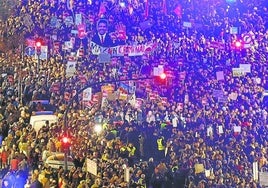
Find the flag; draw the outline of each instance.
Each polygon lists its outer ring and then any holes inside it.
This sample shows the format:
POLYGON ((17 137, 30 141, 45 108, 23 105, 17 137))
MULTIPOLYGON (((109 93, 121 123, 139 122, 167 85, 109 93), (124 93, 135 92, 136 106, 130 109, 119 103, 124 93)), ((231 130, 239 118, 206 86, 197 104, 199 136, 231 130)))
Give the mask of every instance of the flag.
POLYGON ((49 88, 50 92, 56 92, 60 90, 60 84, 58 83, 54 83, 50 86, 50 90, 49 88))
POLYGON ((82 39, 87 35, 86 30, 86 25, 84 24, 80 24, 77 26, 78 32, 78 36, 81 40, 82 39))
POLYGON ((120 82, 119 87, 120 90, 126 93, 128 93, 130 89, 131 89, 129 85, 122 82, 120 82))
POLYGON ((106 13, 106 9, 105 4, 103 1, 100 5, 98 16, 101 17, 106 13))
POLYGON ((93 94, 91 102, 92 101, 93 103, 97 103, 99 100, 99 94, 93 94))
POLYGON ((180 4, 174 9, 174 13, 180 18, 182 18, 182 8, 180 4))
POLYGON ((95 104, 91 101, 81 101, 83 102, 83 106, 86 107, 91 107, 95 104))
POLYGON ((60 54, 60 42, 56 41, 58 42, 54 42, 53 45, 53 54, 54 54, 57 55, 55 54, 60 54))
POLYGON ((123 24, 120 24, 116 25, 116 28, 117 38, 121 40, 126 40, 127 39, 126 30, 126 26, 123 24))
POLYGON ((163 105, 167 105, 168 104, 168 100, 167 97, 161 97, 161 100, 163 105))
POLYGON ((125 93, 124 91, 119 89, 118 92, 119 90, 119 95, 118 99, 121 100, 127 100, 128 95, 126 91, 125 93))
POLYGON ((156 100, 158 97, 158 93, 156 92, 149 92, 149 100, 156 100))
POLYGON ((76 90, 72 90, 72 97, 74 97, 77 93, 77 91, 76 90))
POLYGON ((86 84, 87 80, 87 77, 84 75, 79 75, 78 78, 81 84, 86 84))
POLYGON ((135 107, 136 101, 136 97, 135 93, 133 93, 128 101, 131 106, 134 107, 135 107))
POLYGON ((79 48, 77 51, 77 57, 83 57, 84 55, 84 49, 83 48, 79 48))
POLYGON ((150 0, 145 0, 145 17, 146 19, 149 15, 149 2, 148 1, 150 0))
POLYGON ((162 5, 162 10, 165 15, 167 14, 167 9, 166 0, 163 0, 162 5))
POLYGON ((71 93, 68 92, 64 92, 64 99, 65 101, 69 101, 71 97, 71 93))
POLYGON ((135 103, 135 108, 140 109, 142 105, 143 101, 143 99, 141 98, 136 98, 135 103))

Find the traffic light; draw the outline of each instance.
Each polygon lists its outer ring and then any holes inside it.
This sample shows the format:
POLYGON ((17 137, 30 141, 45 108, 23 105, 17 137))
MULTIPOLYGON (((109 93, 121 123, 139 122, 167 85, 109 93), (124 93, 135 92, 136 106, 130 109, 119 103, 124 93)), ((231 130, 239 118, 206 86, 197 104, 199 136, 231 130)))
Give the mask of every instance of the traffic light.
POLYGON ((71 141, 70 137, 69 137, 65 135, 63 137, 62 135, 61 142, 62 148, 66 150, 70 147, 71 143, 71 141))
POLYGON ((42 54, 41 53, 42 40, 40 39, 36 39, 35 43, 36 53, 38 55, 42 54))
POLYGON ((232 44, 233 48, 233 49, 237 50, 241 50, 243 47, 243 43, 239 40, 235 40, 235 42, 234 40, 232 44))

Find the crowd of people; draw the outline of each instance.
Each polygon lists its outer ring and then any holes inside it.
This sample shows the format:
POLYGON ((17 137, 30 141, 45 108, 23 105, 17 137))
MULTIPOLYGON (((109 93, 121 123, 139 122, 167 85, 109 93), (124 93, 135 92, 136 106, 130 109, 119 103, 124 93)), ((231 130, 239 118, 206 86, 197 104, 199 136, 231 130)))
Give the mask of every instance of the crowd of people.
MULTIPOLYGON (((102 1, 97 0, 85 1, 28 0, 18 2, 12 15, 5 21, 1 20, 1 30, 0 34, 2 39, 15 35, 24 36, 25 42, 42 38, 42 45, 47 47, 45 58, 38 59, 42 56, 21 53, 22 47, 4 52, 1 58, 0 127, 0 157, 2 180, 2 187, 40 187, 103 188, 134 187, 146 188, 242 187, 266 187, 262 175, 258 176, 258 172, 265 172, 268 167, 267 145, 268 125, 267 112, 268 64, 268 6, 266 0, 238 0, 234 1, 214 0, 164 0, 160 2, 156 0, 102 1), (37 133, 30 123, 30 118, 34 113, 30 105, 32 100, 48 100, 58 118, 58 123, 46 123, 37 133), (67 133, 71 138, 71 143, 68 153, 73 159, 74 167, 66 171, 63 166, 56 170, 45 163, 49 153, 64 152, 61 137, 67 133), (130 56, 127 51, 119 56, 110 56, 105 53, 106 62, 101 62, 101 55, 93 51, 93 46, 111 52, 119 46, 147 46, 153 43, 152 48, 130 56), (168 76, 166 81, 149 79, 156 68, 163 67, 168 76), (80 92, 87 85, 92 87, 92 94, 98 99, 85 102, 80 92), (98 167, 95 175, 87 165, 87 161, 93 161, 98 167), (74 71, 70 73, 69 61, 76 62, 74 71), (98 124, 102 125, 102 132, 96 132, 94 128, 98 124), (104 91, 103 86, 110 87, 108 93, 104 91), (129 79, 130 81, 114 82, 121 79, 129 79), (107 84, 93 84, 98 82, 107 84)), ((27 42, 24 46, 33 47, 27 42)), ((41 108, 36 111, 45 110, 41 108)))

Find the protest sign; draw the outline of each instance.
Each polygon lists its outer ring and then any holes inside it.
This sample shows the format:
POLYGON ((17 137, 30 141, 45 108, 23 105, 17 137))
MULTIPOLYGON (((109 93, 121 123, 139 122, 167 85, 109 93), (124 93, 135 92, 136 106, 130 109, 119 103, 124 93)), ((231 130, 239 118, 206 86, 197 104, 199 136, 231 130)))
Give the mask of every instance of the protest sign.
POLYGON ((233 77, 239 77, 244 75, 244 69, 242 68, 232 68, 232 73, 233 77))
POLYGON ((98 58, 99 62, 100 63, 110 63, 111 59, 111 55, 107 53, 100 53, 98 57, 100 58, 98 58))
POLYGON ((145 44, 135 45, 121 45, 113 47, 103 47, 91 41, 90 46, 91 53, 94 55, 98 55, 102 53, 108 53, 112 56, 122 56, 126 55, 131 56, 141 56, 147 53, 152 51, 156 48, 157 44, 155 43, 150 42, 145 44))
POLYGON ((246 73, 251 73, 251 64, 241 64, 240 63, 239 68, 243 69, 243 72, 246 73))
POLYGON ((83 95, 82 100, 85 101, 90 101, 92 98, 92 88, 88 88, 83 91, 83 95))
POLYGON ((224 80, 224 72, 223 71, 220 71, 216 72, 216 77, 218 81, 220 80, 224 80))

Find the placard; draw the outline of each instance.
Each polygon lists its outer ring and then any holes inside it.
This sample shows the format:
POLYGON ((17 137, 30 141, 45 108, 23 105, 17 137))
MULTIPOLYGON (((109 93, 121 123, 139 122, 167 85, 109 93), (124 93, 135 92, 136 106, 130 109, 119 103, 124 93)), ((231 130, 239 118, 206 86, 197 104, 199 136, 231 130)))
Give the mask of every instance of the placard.
POLYGON ((238 27, 230 27, 230 34, 238 34, 238 27))
POLYGON ((223 131, 223 127, 224 126, 220 125, 218 127, 218 132, 219 134, 223 134, 224 132, 223 131))
POLYGON ((183 27, 190 28, 192 27, 192 23, 190 22, 183 22, 183 27))
POLYGON ((195 164, 194 166, 195 172, 195 174, 197 174, 201 173, 205 171, 204 166, 203 164, 195 164))
POLYGON ((251 73, 251 64, 241 64, 240 63, 239 68, 242 68, 244 73, 251 73))
POLYGON ((268 186, 268 177, 267 179, 268 175, 268 172, 259 172, 259 180, 260 184, 263 188, 264 185, 265 187, 268 186))
POLYGON ((90 101, 92 98, 92 88, 88 88, 83 91, 83 95, 82 100, 85 101, 90 101))
POLYGON ((233 77, 239 77, 244 75, 244 68, 232 68, 232 71, 233 77))
POLYGON ((97 176, 97 163, 94 161, 87 158, 87 163, 86 164, 87 168, 87 172, 88 172, 96 176, 97 176))
POLYGON ((111 59, 111 55, 107 53, 100 53, 99 56, 99 63, 110 63, 111 59))
POLYGON ((234 132, 239 133, 241 132, 241 126, 234 126, 234 132))
POLYGON ((216 72, 216 77, 218 81, 220 80, 224 80, 224 72, 223 71, 220 71, 216 72))

